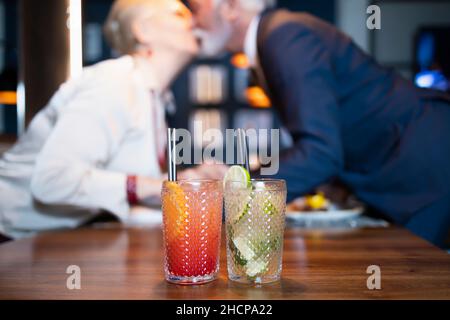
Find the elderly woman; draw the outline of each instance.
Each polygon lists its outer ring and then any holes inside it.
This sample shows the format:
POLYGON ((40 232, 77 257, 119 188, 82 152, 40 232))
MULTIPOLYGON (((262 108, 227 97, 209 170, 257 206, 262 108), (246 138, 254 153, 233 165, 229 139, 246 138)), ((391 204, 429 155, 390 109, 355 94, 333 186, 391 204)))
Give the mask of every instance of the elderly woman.
POLYGON ((71 80, 61 86, 45 108, 34 118, 26 134, 0 160, 0 234, 15 238, 54 228, 73 228, 84 224, 105 210, 122 220, 128 217, 132 205, 144 200, 159 196, 163 174, 166 140, 165 107, 170 104, 170 95, 167 90, 176 76, 197 53, 198 45, 192 33, 191 15, 181 2, 173 0, 119 0, 114 3, 105 26, 106 36, 115 50, 122 54, 121 58, 105 61, 85 69, 80 78, 71 80))

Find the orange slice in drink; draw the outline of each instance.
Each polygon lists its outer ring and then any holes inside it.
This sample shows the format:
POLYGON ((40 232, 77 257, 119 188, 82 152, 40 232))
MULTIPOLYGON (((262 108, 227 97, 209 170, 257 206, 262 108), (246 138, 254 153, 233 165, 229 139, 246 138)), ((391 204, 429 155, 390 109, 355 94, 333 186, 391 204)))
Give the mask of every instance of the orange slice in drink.
POLYGON ((166 182, 167 193, 163 197, 162 202, 165 221, 166 227, 166 236, 168 241, 171 242, 174 240, 179 239, 184 237, 186 232, 186 227, 188 223, 188 207, 184 192, 182 188, 175 182, 166 182))

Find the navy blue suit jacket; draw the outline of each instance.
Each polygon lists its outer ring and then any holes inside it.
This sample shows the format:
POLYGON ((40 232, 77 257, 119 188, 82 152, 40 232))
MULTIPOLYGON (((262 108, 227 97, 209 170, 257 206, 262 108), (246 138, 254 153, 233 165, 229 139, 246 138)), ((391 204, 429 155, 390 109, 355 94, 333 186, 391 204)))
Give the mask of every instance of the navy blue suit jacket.
POLYGON ((335 176, 345 183, 360 199, 399 222, 404 223, 417 212, 436 201, 447 198, 450 203, 450 100, 445 94, 416 88, 411 82, 404 79, 391 70, 382 67, 355 45, 350 38, 331 25, 306 13, 294 13, 284 10, 264 13, 258 31, 258 53, 273 104, 279 112, 284 124, 294 138, 295 146, 281 155, 278 177, 287 180, 289 200, 310 191, 335 176))

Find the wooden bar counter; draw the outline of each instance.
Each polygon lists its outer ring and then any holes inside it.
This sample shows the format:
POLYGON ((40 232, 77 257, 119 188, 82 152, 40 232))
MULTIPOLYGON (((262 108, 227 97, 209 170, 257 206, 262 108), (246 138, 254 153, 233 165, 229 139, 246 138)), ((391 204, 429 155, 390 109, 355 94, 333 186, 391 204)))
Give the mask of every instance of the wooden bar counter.
POLYGON ((285 235, 283 270, 281 282, 257 287, 237 284, 227 280, 225 242, 222 238, 221 267, 219 279, 211 283, 197 286, 179 286, 168 283, 164 280, 162 234, 161 228, 126 228, 116 224, 109 224, 91 228, 42 234, 32 238, 15 241, 0 245, 0 299, 200 299, 427 299, 450 299, 450 256, 401 228, 380 228, 345 230, 307 230, 299 228, 287 228, 285 235), (81 268, 81 290, 69 290, 66 285, 69 275, 65 272, 71 264, 81 268), (367 285, 367 267, 377 265, 381 270, 381 290, 368 290, 367 285))

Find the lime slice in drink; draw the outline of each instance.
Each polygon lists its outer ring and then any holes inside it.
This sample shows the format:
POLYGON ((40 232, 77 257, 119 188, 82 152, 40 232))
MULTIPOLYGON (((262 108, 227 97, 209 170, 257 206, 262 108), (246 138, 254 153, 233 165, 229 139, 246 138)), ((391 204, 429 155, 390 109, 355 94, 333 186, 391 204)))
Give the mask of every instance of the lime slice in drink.
POLYGON ((268 261, 263 261, 256 260, 252 261, 249 261, 246 266, 246 272, 247 276, 252 277, 254 277, 259 274, 266 272, 268 264, 268 261))
POLYGON ((241 166, 235 165, 231 167, 230 167, 226 173, 223 181, 224 185, 224 188, 228 181, 234 182, 233 183, 233 185, 239 188, 247 188, 250 184, 250 175, 248 171, 244 168, 241 166))
POLYGON ((247 214, 250 209, 249 197, 250 197, 252 191, 249 172, 241 166, 235 165, 230 168, 225 175, 223 183, 225 188, 228 182, 231 182, 230 187, 237 190, 235 191, 239 193, 238 199, 240 200, 236 200, 236 208, 230 212, 230 220, 234 225, 238 222, 247 214))
POLYGON ((248 261, 254 258, 255 257, 255 253, 251 248, 248 243, 248 241, 243 237, 239 237, 239 236, 233 239, 233 241, 234 245, 240 253, 243 258, 248 261))

